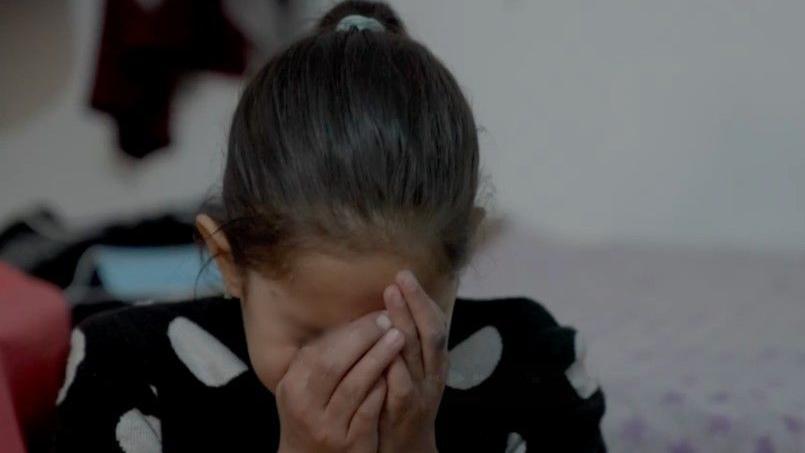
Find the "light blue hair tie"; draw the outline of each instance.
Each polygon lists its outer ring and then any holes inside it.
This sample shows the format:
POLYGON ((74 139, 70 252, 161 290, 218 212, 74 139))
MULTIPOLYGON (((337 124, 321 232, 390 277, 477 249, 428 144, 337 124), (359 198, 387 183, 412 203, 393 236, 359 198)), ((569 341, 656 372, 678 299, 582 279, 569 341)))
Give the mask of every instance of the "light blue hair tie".
POLYGON ((380 32, 385 31, 385 26, 375 18, 359 15, 349 15, 341 19, 336 28, 337 31, 346 31, 354 27, 360 30, 368 29, 368 30, 380 32))

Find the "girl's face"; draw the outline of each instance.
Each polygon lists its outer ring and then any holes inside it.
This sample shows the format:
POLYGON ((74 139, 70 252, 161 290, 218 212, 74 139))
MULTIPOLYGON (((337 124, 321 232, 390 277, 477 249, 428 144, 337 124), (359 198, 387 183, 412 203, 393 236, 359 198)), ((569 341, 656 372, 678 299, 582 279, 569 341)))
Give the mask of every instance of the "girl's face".
MULTIPOLYGON (((383 290, 392 283, 397 272, 406 268, 418 275, 416 268, 392 255, 376 255, 341 258, 319 253, 307 253, 295 257, 293 272, 281 280, 273 280, 255 272, 249 273, 241 299, 250 360, 258 376, 265 386, 274 391, 278 382, 284 375, 298 349, 328 329, 350 322, 370 312, 384 309, 383 290)), ((443 279, 424 279, 420 277, 423 287, 450 317, 455 297, 455 284, 443 279)))
POLYGON ((427 263, 403 259, 398 255, 380 252, 367 255, 336 255, 313 252, 302 252, 295 254, 291 271, 281 279, 273 279, 253 270, 240 271, 232 262, 229 246, 223 234, 211 235, 218 227, 206 214, 197 217, 197 224, 223 276, 229 292, 241 301, 246 336, 251 364, 262 383, 273 392, 288 368, 298 349, 325 331, 356 319, 370 312, 384 309, 383 290, 392 283, 397 272, 403 269, 411 269, 434 301, 445 311, 448 321, 451 317, 458 282, 448 277, 427 272, 427 263))

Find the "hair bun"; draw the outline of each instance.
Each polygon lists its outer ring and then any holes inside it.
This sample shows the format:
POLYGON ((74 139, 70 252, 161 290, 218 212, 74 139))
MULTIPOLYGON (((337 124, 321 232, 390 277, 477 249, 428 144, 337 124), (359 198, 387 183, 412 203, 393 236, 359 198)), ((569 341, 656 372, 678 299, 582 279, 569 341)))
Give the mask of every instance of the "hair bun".
POLYGON ((406 34, 405 28, 401 20, 394 10, 387 4, 383 2, 350 0, 339 3, 327 12, 318 23, 317 27, 318 31, 333 30, 343 31, 355 28, 361 30, 382 31, 402 35, 406 34))

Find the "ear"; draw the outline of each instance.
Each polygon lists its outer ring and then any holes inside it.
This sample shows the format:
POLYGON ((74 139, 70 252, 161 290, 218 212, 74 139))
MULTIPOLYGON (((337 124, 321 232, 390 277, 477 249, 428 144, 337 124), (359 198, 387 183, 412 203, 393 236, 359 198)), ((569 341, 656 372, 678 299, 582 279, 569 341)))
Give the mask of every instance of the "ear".
POLYGON ((489 215, 484 208, 475 206, 473 209, 470 220, 471 227, 473 232, 472 237, 472 247, 473 251, 478 251, 484 248, 491 242, 502 234, 508 225, 508 221, 506 217, 499 215, 489 215))
POLYGON ((472 208, 469 220, 469 227, 471 234, 471 243, 473 249, 480 244, 484 242, 486 232, 484 228, 486 225, 485 221, 487 216, 486 211, 483 207, 476 206, 472 208))
POLYGON ((470 223, 473 233, 477 232, 486 218, 487 216, 486 211, 483 207, 475 206, 472 210, 470 217, 470 223))
POLYGON ((233 258, 230 245, 224 233, 219 230, 219 225, 210 217, 206 214, 199 214, 196 218, 196 226, 201 236, 204 240, 210 256, 214 259, 222 275, 227 292, 234 297, 238 298, 242 298, 243 279, 242 275, 233 258))

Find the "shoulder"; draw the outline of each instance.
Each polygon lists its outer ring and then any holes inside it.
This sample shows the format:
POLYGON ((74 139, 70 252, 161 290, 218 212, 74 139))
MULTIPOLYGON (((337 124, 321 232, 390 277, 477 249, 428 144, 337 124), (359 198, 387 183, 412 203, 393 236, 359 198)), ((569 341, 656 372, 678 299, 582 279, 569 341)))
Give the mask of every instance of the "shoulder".
MULTIPOLYGON (((586 362, 586 346, 582 335, 572 326, 560 324, 544 305, 529 297, 513 297, 478 299, 458 298, 455 304, 448 346, 451 351, 451 361, 462 362, 469 360, 477 364, 479 357, 496 357, 495 373, 499 384, 522 379, 526 377, 532 382, 568 382, 581 398, 589 398, 598 388, 597 381, 589 374, 586 362)), ((451 367, 458 368, 460 363, 456 363, 451 367)))
POLYGON ((559 323, 542 304, 528 297, 506 297, 490 299, 458 298, 454 306, 449 335, 449 373, 437 421, 440 445, 454 447, 445 450, 523 451, 526 446, 544 451, 606 452, 599 426, 605 410, 604 396, 596 381, 587 371, 583 342, 575 328, 559 323))
POLYGON ((454 317, 456 321, 463 323, 472 323, 485 320, 495 324, 503 323, 514 324, 519 324, 519 327, 533 329, 546 329, 559 326, 556 319, 542 304, 531 298, 524 296, 511 296, 513 297, 489 298, 457 298, 454 309, 454 317))
POLYGON ((219 297, 170 302, 152 302, 113 309, 92 315, 83 320, 75 328, 85 335, 132 347, 146 347, 157 335, 165 332, 165 328, 173 321, 179 318, 186 318, 196 323, 213 326, 234 319, 239 319, 240 311, 237 302, 225 300, 219 297))
POLYGON ((238 364, 238 370, 244 369, 247 355, 239 302, 217 297, 174 302, 160 302, 114 309, 91 315, 80 322, 72 331, 65 380, 57 402, 61 404, 73 382, 107 382, 111 385, 125 384, 132 385, 183 376, 175 372, 180 363, 189 369, 209 367, 209 362, 223 355, 227 362, 238 364))
POLYGON ((551 313, 540 303, 528 297, 518 297, 490 298, 483 299, 463 298, 457 299, 454 307, 450 333, 450 346, 456 344, 469 334, 484 328, 495 329, 506 343, 520 344, 524 341, 547 337, 566 340, 573 336, 574 330, 567 326, 560 325, 551 313))
MULTIPOLYGON (((160 447, 160 412, 164 407, 158 396, 164 393, 172 393, 173 383, 182 384, 190 382, 184 374, 178 373, 181 348, 177 350, 170 337, 170 326, 178 320, 197 326, 200 331, 215 330, 224 332, 224 326, 240 323, 230 321, 239 317, 239 304, 219 299, 210 298, 179 302, 164 302, 113 309, 92 315, 84 319, 73 329, 64 380, 56 401, 58 420, 54 435, 54 451, 157 451, 160 447)), ((208 343, 195 341, 199 348, 207 350, 208 343)))
POLYGON ((166 365, 182 358, 180 354, 186 344, 205 345, 225 346, 240 356, 247 355, 243 336, 240 306, 238 302, 217 297, 175 302, 159 302, 110 310, 87 317, 73 329, 71 341, 71 356, 78 355, 98 364, 102 361, 142 373, 160 374, 169 369, 166 365))

